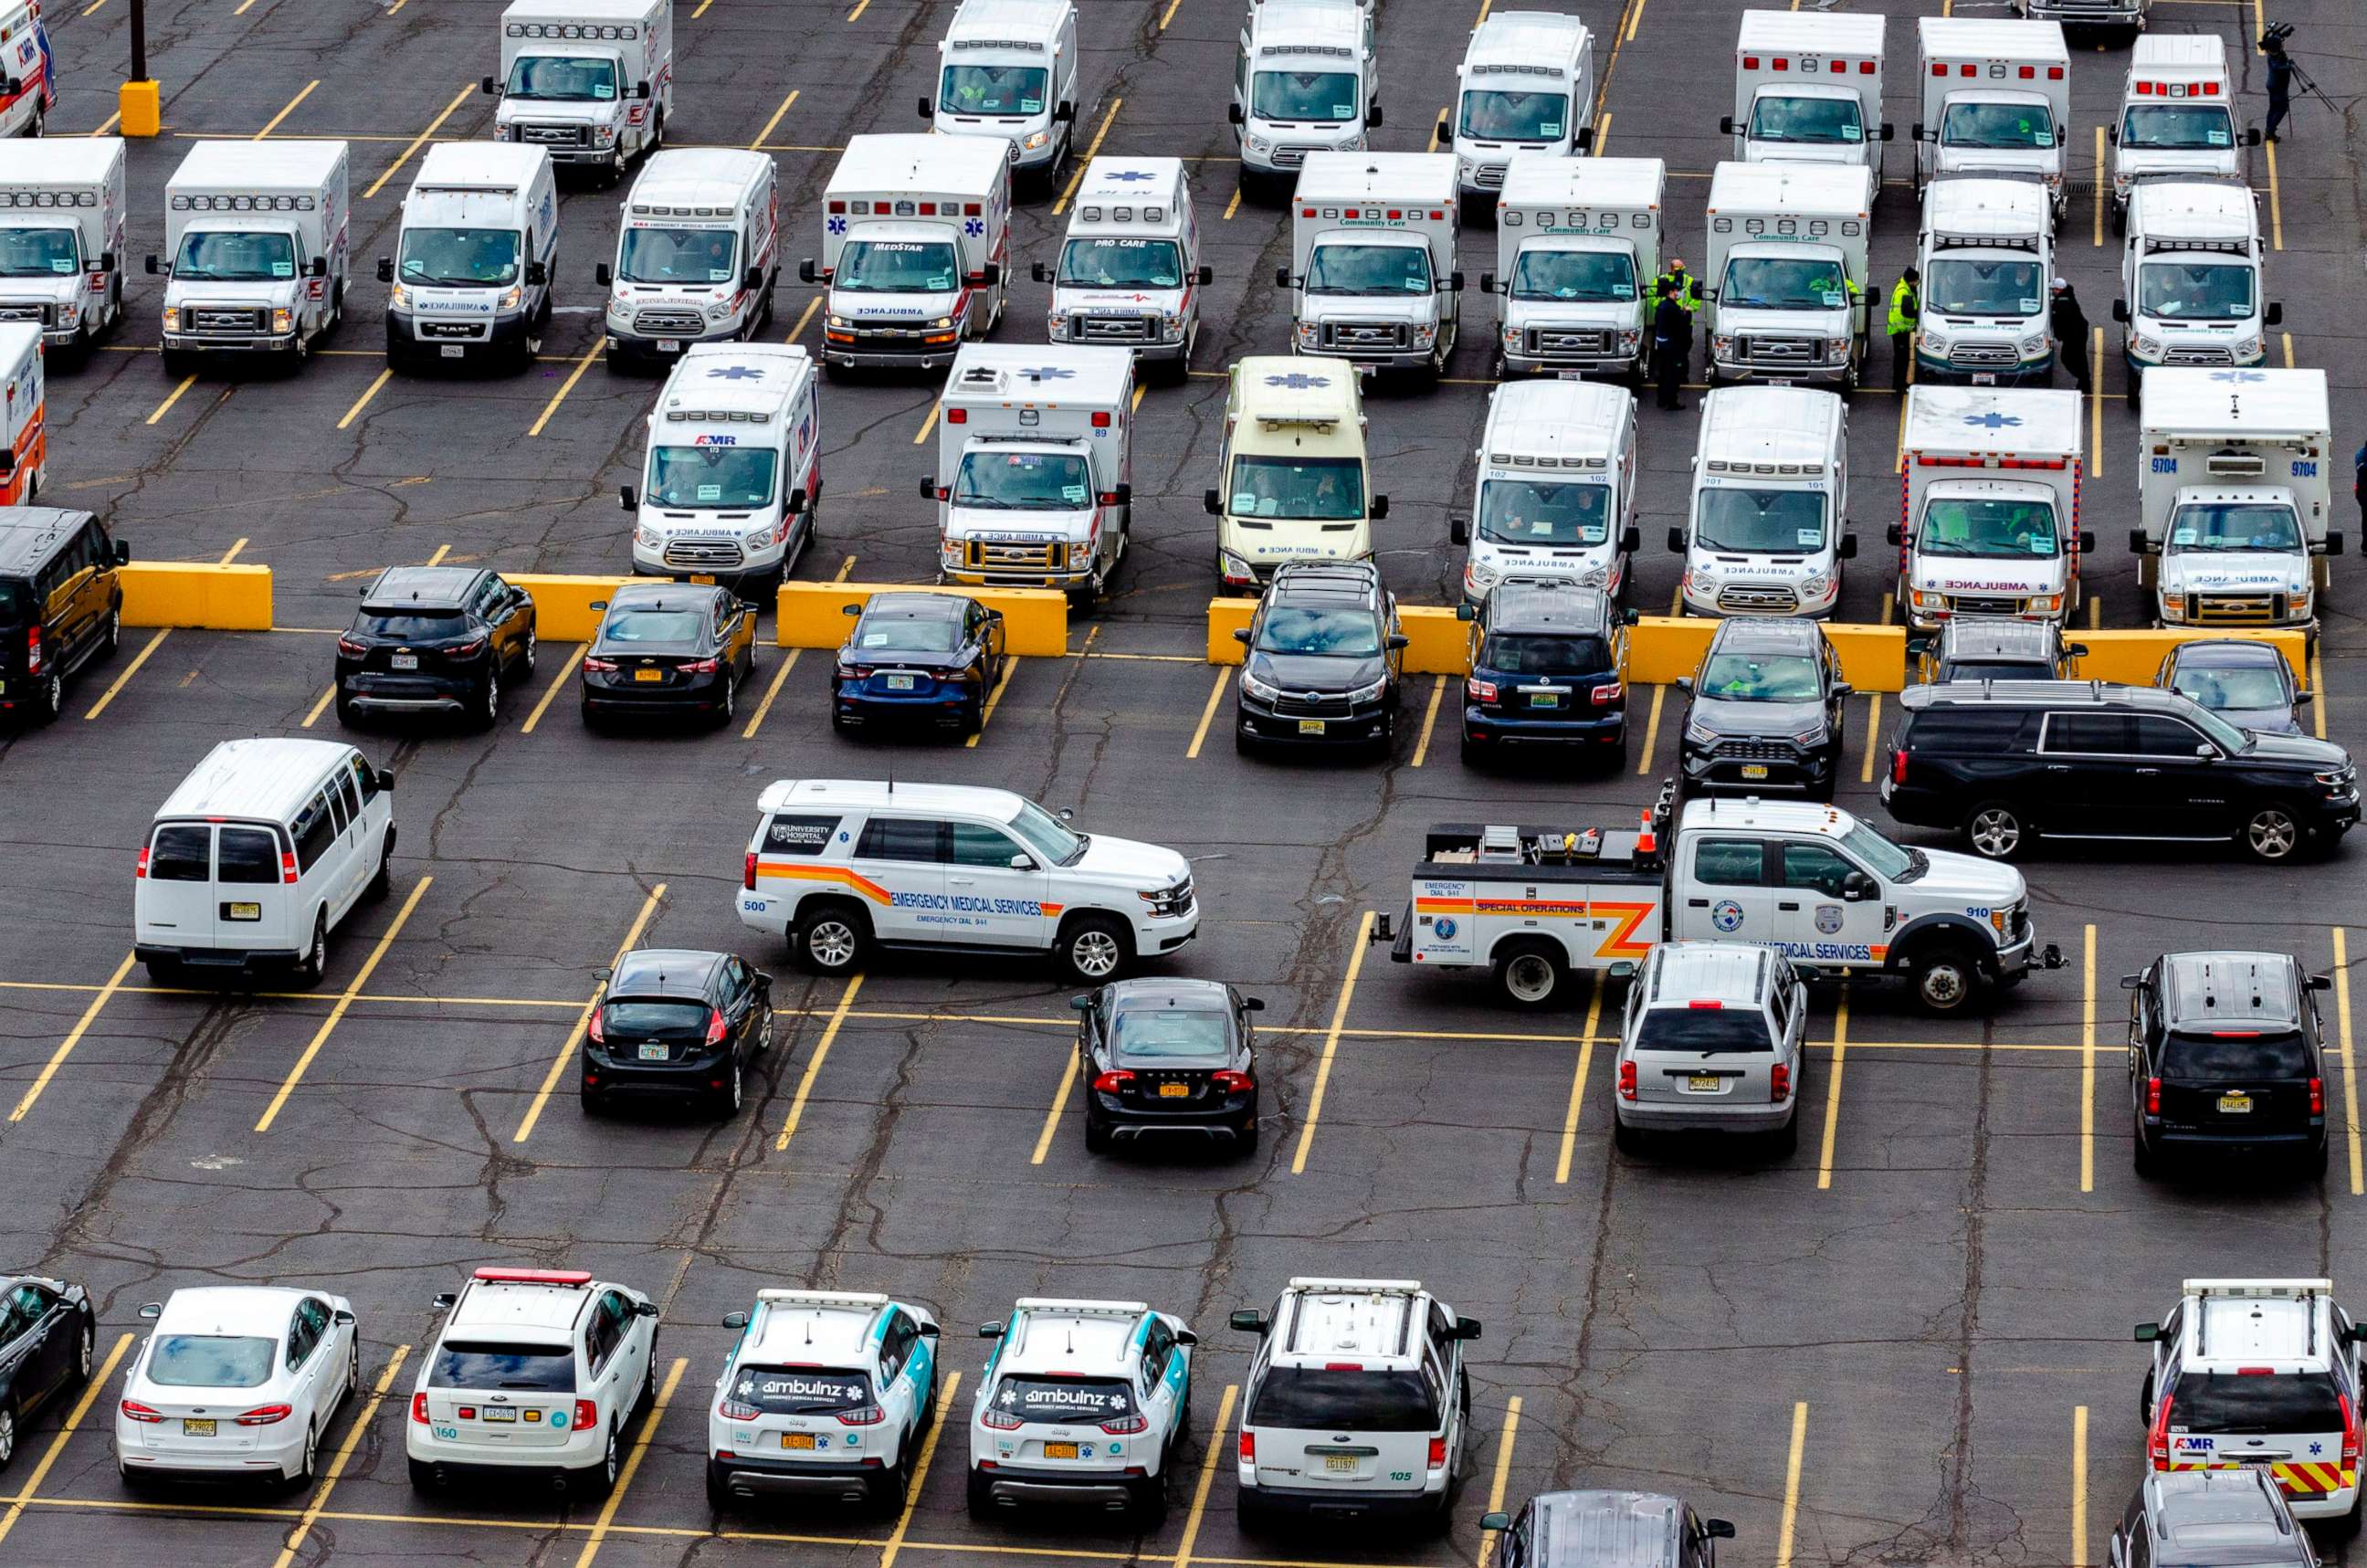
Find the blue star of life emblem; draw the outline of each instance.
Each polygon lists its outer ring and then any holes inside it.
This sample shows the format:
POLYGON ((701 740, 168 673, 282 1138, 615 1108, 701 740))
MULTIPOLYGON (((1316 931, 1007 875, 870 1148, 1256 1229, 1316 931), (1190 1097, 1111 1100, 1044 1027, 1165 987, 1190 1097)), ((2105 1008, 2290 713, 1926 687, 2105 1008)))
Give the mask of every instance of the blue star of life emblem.
POLYGON ((831 216, 826 222, 827 232, 833 234, 843 234, 847 231, 846 220, 841 216, 831 216))
POLYGON ((709 379, 722 379, 734 381, 764 379, 764 373, 761 369, 742 366, 729 366, 710 369, 708 374, 709 379))
POLYGON ((2253 370, 2225 370, 2212 373, 2211 380, 2234 383, 2254 383, 2266 381, 2264 372, 2253 370))
POLYGON ((1963 423, 1993 430, 2004 427, 2020 426, 2023 422, 2021 416, 1991 413, 1965 416, 1963 423))
POLYGON ((1309 375, 1302 372, 1273 375, 1264 378, 1264 385, 1293 390, 1307 390, 1312 388, 1331 385, 1329 378, 1309 375))
POLYGON ((1073 369, 1056 366, 1031 368, 1022 372, 1038 380, 1071 379, 1078 373, 1073 369))
POLYGON ((982 235, 984 229, 983 221, 977 219, 970 219, 965 222, 965 233, 971 237, 982 235))
POLYGON ((1155 177, 1151 171, 1127 169, 1113 172, 1107 177, 1118 181, 1130 182, 1147 181, 1155 177))

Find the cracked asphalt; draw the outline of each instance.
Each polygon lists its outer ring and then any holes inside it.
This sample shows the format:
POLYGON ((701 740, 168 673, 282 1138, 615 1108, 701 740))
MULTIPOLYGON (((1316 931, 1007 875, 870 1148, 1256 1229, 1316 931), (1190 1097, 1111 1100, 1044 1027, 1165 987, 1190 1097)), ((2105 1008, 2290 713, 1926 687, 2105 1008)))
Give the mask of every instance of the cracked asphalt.
MULTIPOLYGON (((1739 1526, 1729 1563, 2097 1563, 2142 1460, 2131 1323, 2157 1315, 2189 1274, 2323 1274, 2367 1302, 2355 1144, 2341 1140, 2326 1180, 2140 1185, 2130 1170, 2119 976, 2169 948, 2259 945, 2328 969, 2367 918, 2360 858, 2269 872, 2206 855, 2055 855, 2029 866, 2043 935, 2072 957, 1981 1019, 1932 1025, 1879 987, 1820 994, 1800 1153, 1781 1165, 1712 1148, 1614 1154, 1607 1009, 1512 1017, 1468 984, 1367 959, 1342 999, 1364 913, 1397 909, 1421 832, 1440 818, 1592 823, 1632 813, 1671 762, 1677 707, 1641 773, 1469 772, 1455 757, 1453 699, 1425 749, 1426 676, 1387 765, 1240 761, 1217 723, 1188 757, 1213 679, 1200 657, 1224 363, 1285 343, 1280 210, 1235 194, 1222 96, 1240 0, 1084 0, 1082 139, 1121 97, 1104 151, 1189 155, 1214 283, 1193 380, 1148 392, 1137 435, 1135 554, 1067 660, 1023 662, 978 748, 854 746, 829 734, 821 661, 806 656, 753 735, 586 736, 566 690, 523 733, 569 650, 558 642, 491 735, 373 727, 355 738, 399 774, 397 892, 334 940, 329 979, 311 995, 163 993, 128 973, 132 854, 155 804, 216 739, 306 732, 357 585, 380 565, 442 558, 517 571, 619 573, 629 558, 615 486, 632 480, 654 382, 589 368, 552 407, 590 343, 617 193, 565 187, 559 322, 527 375, 377 379, 381 253, 416 156, 364 199, 460 87, 493 67, 495 0, 152 0, 147 26, 167 133, 130 150, 133 252, 160 246, 163 184, 192 137, 253 135, 316 79, 275 135, 351 137, 357 285, 335 347, 299 376, 207 372, 173 404, 154 351, 157 284, 134 271, 127 328, 89 366, 52 370, 50 499, 104 511, 141 556, 270 563, 282 631, 165 636, 93 721, 82 718, 153 634, 84 679, 57 727, 0 739, 0 1260, 89 1284, 107 1355, 166 1290, 204 1282, 308 1282, 354 1298, 368 1384, 406 1351, 385 1403, 342 1413, 323 1453, 353 1446, 330 1489, 125 1495, 113 1472, 109 1381, 74 1430, 44 1412, 0 1477, 0 1561, 336 1562, 953 1564, 1003 1558, 1382 1565, 1473 1562, 1501 1459, 1505 1500, 1570 1484, 1667 1489, 1739 1526), (880 774, 1015 787, 1100 830, 1172 843, 1195 857, 1206 923, 1175 967, 1265 997, 1266 1139, 1248 1162, 1088 1157, 1072 1102, 1044 1139, 1072 1037, 1065 991, 1047 970, 991 961, 883 960, 847 995, 751 943, 731 910, 756 792, 776 777, 880 774), (894 1292, 942 1317, 952 1369, 977 1374, 960 1338, 1023 1293, 1141 1298, 1202 1332, 1195 1432, 1156 1533, 1045 1517, 989 1530, 962 1511, 966 1386, 910 1517, 708 1509, 699 1490, 707 1392, 753 1290, 785 1282, 894 1292), (1297 1273, 1423 1278, 1487 1325, 1471 1366, 1479 1437, 1452 1536, 1435 1544, 1339 1531, 1264 1540, 1236 1530, 1229 1463, 1193 1507, 1212 1422, 1251 1346, 1223 1324, 1297 1273), (687 1364, 613 1511, 528 1490, 417 1499, 402 1472, 402 1403, 440 1290, 488 1261, 590 1268, 664 1302, 661 1360, 687 1364), (740 1119, 581 1118, 569 1096, 537 1102, 595 983, 646 903, 645 941, 737 949, 777 975, 778 1041, 740 1119), (312 1042, 320 1051, 266 1132, 255 1126, 312 1042)), ((774 114, 787 242, 776 334, 799 324, 820 190, 848 134, 905 130, 955 0, 677 0, 676 142, 746 146, 774 114)), ((2263 193, 2293 362, 2330 370, 2342 453, 2367 432, 2358 318, 2367 16, 2334 0, 2274 6, 2341 112, 2305 100, 2263 193)), ((1724 100, 1732 0, 1586 0, 1612 153, 1667 158, 1675 248, 1697 246, 1724 100)), ((827 387, 824 533, 798 575, 916 582, 934 569, 933 520, 912 496, 933 389, 897 381, 827 387)), ((1468 340, 1438 392, 1372 396, 1383 569, 1407 603, 1447 603, 1460 569, 1444 520, 1467 504, 1487 366, 1468 340)), ((1419 148, 1444 104, 1478 0, 1379 0, 1385 147, 1419 148)), ((2102 390, 2124 389, 2109 321, 2119 253, 2090 242, 2090 139, 2119 93, 2118 47, 2074 51, 2076 185, 2062 265, 2107 336, 2102 390)), ((2134 422, 2108 395, 2086 501, 2104 625, 2135 625, 2134 422)), ((101 126, 127 50, 127 0, 49 6, 64 87, 54 132, 101 126)), ((1850 619, 1877 618, 1897 403, 1872 393, 1855 406, 1850 619)), ((1646 410, 1638 605, 1668 604, 1693 418, 1646 410)), ((2338 562, 2316 709, 2338 741, 2367 734, 2356 564, 2338 562)), ((1039 192, 1019 208, 1007 341, 1035 341, 1060 221, 1039 192)), ((2158 0, 2156 26, 2248 38, 2254 5, 2158 0)), ((1890 119, 1913 119, 1911 0, 1891 0, 1890 119)), ((1902 184, 1881 201, 1876 276, 1906 260, 1915 211, 1902 184)), ((1869 721, 1855 704, 1843 802, 1886 823, 1859 773, 1869 721)), ((2347 972, 2339 999, 2338 1139, 2353 1118, 2347 972)), ((436 134, 483 135, 492 100, 468 96, 436 134)), ((1493 268, 1485 228, 1465 236, 1466 271, 1493 268)))

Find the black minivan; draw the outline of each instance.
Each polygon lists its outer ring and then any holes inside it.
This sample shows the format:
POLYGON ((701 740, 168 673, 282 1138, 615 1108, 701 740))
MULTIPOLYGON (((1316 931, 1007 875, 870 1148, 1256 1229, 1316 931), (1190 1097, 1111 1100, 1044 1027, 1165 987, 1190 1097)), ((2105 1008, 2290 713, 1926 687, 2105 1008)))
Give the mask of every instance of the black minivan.
POLYGON ((130 560, 129 546, 111 540, 104 524, 91 513, 43 506, 0 508, 0 714, 48 722, 62 714, 65 679, 94 660, 112 656, 120 642, 122 595, 117 569, 130 560))

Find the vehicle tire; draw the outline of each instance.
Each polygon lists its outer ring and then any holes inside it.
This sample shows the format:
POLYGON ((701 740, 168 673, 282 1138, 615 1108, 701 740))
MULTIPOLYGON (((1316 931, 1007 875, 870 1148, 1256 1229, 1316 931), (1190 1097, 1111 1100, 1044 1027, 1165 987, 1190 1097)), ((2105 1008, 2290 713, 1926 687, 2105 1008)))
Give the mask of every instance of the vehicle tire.
POLYGON ((594 1465, 566 1473, 565 1489, 569 1494, 595 1500, 605 1499, 613 1490, 619 1471, 620 1445, 617 1432, 612 1424, 608 1433, 601 1460, 594 1465))
POLYGON ((300 986, 309 989, 321 983, 325 977, 326 960, 325 949, 325 912, 316 916, 310 945, 297 966, 294 977, 300 986))
POLYGON ((1245 1159, 1254 1156, 1258 1150, 1260 1142, 1260 1128, 1253 1119, 1251 1124, 1234 1139, 1233 1153, 1237 1158, 1245 1159))
POLYGON ((1233 739, 1236 755, 1246 757, 1258 756, 1258 744, 1254 737, 1237 723, 1234 728, 1233 739))
POLYGON ((2115 202, 2112 206, 2111 220, 2112 232, 2117 237, 2125 235, 2127 224, 2127 208, 2124 204, 2115 202))
POLYGON ((1903 964, 1919 1010, 1931 1017, 1951 1017, 1967 1010, 1980 994, 1984 985, 1978 962, 1964 945, 1951 941, 1934 941, 1917 948, 1903 964))
POLYGON ((499 705, 500 691, 497 675, 489 669, 470 718, 471 727, 481 732, 492 730, 497 726, 500 719, 499 705))
POLYGON ((860 963, 870 938, 869 921, 860 909, 844 900, 831 899, 819 902, 799 920, 795 940, 798 951, 814 972, 828 975, 850 974, 860 963))
POLYGON ((595 1117, 602 1114, 604 1102, 599 1093, 594 1089, 579 1086, 579 1102, 582 1114, 587 1117, 595 1117))
POLYGON ((2150 1426, 2154 1415, 2154 1384, 2152 1376, 2149 1372, 2141 1386, 2138 1421, 2140 1427, 2150 1426))
POLYGON ((2271 800, 2256 803, 2247 814, 2241 833, 2241 844, 2253 859, 2267 864, 2281 864, 2296 858, 2304 842, 2303 831, 2294 811, 2283 801, 2271 800))
POLYGON ((711 1462, 706 1466, 706 1495, 711 1510, 720 1513, 732 1505, 732 1498, 716 1466, 711 1462))
POLYGON ((1490 758, 1491 749, 1489 743, 1476 740, 1467 733, 1461 738, 1459 751, 1461 761, 1467 767, 1482 766, 1490 758))
POLYGON ((1640 1129, 1617 1119, 1614 1113, 1614 1145, 1622 1153, 1634 1156, 1641 1153, 1646 1137, 1640 1129))
POLYGON ((168 349, 161 350, 161 367, 168 378, 181 378, 193 374, 197 368, 197 358, 191 351, 168 349))
POLYGON ((1155 1530, 1164 1525, 1169 1510, 1163 1466, 1161 1472, 1147 1478, 1139 1484, 1134 1499, 1133 1524, 1145 1532, 1155 1530))
POLYGON ((28 139, 37 139, 44 136, 46 128, 46 111, 44 107, 37 101, 24 134, 28 139))
POLYGON ((151 984, 168 987, 177 987, 186 980, 186 971, 178 960, 157 959, 143 961, 143 967, 151 984))
POLYGON ((1538 1011, 1551 1005, 1562 993, 1569 978, 1566 959, 1556 944, 1532 937, 1506 945, 1494 964, 1494 978, 1500 994, 1515 1008, 1538 1011))
POLYGON ((764 1003, 764 1016, 763 1027, 754 1048, 754 1052, 761 1055, 769 1052, 773 1048, 776 1017, 774 1007, 769 1001, 764 1003))
POLYGON ((1775 1159, 1789 1159, 1796 1153, 1798 1142, 1799 1115, 1796 1104, 1792 1117, 1770 1139, 1770 1153, 1775 1159))
POLYGON ((286 1473, 283 1479, 286 1486, 290 1489, 299 1489, 309 1484, 316 1470, 318 1435, 316 1426, 309 1425, 297 1468, 286 1473))
POLYGON ((2328 1141, 2322 1136, 2311 1148, 2302 1163, 2305 1175, 2313 1178, 2324 1177, 2328 1166, 2329 1150, 2328 1141))
POLYGON ((2326 1528, 2326 1534, 2332 1540, 2348 1540, 2355 1538, 2360 1534, 2362 1521, 2362 1502, 2355 1499, 2350 1511, 2328 1522, 2326 1528))
POLYGON ((1110 1151, 1112 1141, 1108 1130, 1099 1124, 1092 1115, 1088 1114, 1084 1119, 1083 1125, 1085 1148, 1089 1153, 1103 1153, 1110 1151))
POLYGON ((38 688, 34 707, 34 717, 38 722, 44 724, 55 723, 63 714, 64 683, 62 673, 52 671, 38 688))
POLYGON ((1129 931, 1116 918, 1106 915, 1090 914, 1077 917, 1060 933, 1059 949, 1063 967, 1074 982, 1095 986, 1117 977, 1131 958, 1129 931))
POLYGON ((14 1409, 6 1404, 0 1404, 0 1470, 5 1470, 13 1457, 17 1440, 17 1422, 14 1409))
POLYGON ((967 1504, 969 1516, 974 1521, 985 1521, 994 1517, 998 1508, 982 1477, 973 1469, 967 1478, 967 1504))
POLYGON ((436 1466, 429 1462, 409 1458, 407 1464, 409 1483, 414 1492, 430 1494, 439 1493, 442 1488, 436 1466))
POLYGON ((1835 758, 1836 766, 1819 784, 1813 785, 1806 791, 1808 801, 1820 803, 1830 803, 1835 800, 1838 785, 1838 758, 1835 758))
POLYGON ((2140 1125, 2135 1131, 2133 1141, 2133 1171, 2141 1179, 2157 1179, 2161 1174, 2161 1162, 2158 1154, 2148 1146, 2140 1125))
POLYGON ((361 895, 368 902, 375 903, 383 901, 391 891, 391 857, 396 840, 396 830, 390 826, 382 844, 377 869, 361 895))
POLYGON ((2009 862, 2024 852, 2030 834, 2018 810, 2001 801, 1988 801, 1976 806, 1966 816, 1962 830, 1969 846, 1983 858, 2009 862))
POLYGON ((721 703, 712 722, 716 729, 728 728, 733 721, 736 710, 736 694, 739 679, 727 669, 723 676, 723 695, 721 703))
POLYGON ((530 628, 526 634, 523 649, 517 656, 517 669, 521 676, 530 677, 536 671, 538 646, 536 631, 530 628))
POLYGON ((1422 1517, 1420 1526, 1421 1534, 1433 1539, 1444 1538, 1450 1530, 1454 1521, 1455 1487, 1451 1484, 1443 1490, 1436 1506, 1422 1517))
POLYGON ((112 658, 119 651, 121 628, 121 609, 119 604, 110 608, 107 630, 102 642, 100 654, 101 658, 112 658))
POLYGON ((360 1391, 361 1380, 358 1346, 357 1343, 349 1347, 348 1366, 344 1391, 341 1399, 350 1400, 357 1396, 360 1391))
POLYGON ((360 722, 361 711, 351 700, 340 692, 334 701, 335 717, 342 727, 356 727, 360 722))
POLYGON ((90 1381, 94 1364, 95 1336, 92 1320, 85 1314, 78 1331, 77 1358, 71 1378, 73 1385, 78 1387, 85 1385, 90 1381))
POLYGON ((967 737, 982 733, 986 720, 985 711, 986 694, 983 687, 972 697, 965 709, 960 721, 958 733, 967 737))
POLYGON ((1237 1492, 1236 1513, 1237 1528, 1243 1536, 1265 1535, 1274 1528, 1273 1510, 1252 1492, 1237 1492))
POLYGON ((735 1056, 730 1064, 727 1087, 716 1094, 713 1105, 714 1113, 721 1119, 730 1119, 739 1113, 744 1104, 744 1064, 735 1056))
POLYGON ((639 1418, 654 1408, 658 1392, 658 1381, 656 1372, 658 1342, 656 1334, 653 1330, 643 1379, 629 1415, 628 1420, 639 1418))
POLYGON ((901 1513, 910 1494, 914 1449, 909 1431, 900 1448, 897 1464, 871 1479, 867 1501, 878 1514, 893 1518, 901 1513))

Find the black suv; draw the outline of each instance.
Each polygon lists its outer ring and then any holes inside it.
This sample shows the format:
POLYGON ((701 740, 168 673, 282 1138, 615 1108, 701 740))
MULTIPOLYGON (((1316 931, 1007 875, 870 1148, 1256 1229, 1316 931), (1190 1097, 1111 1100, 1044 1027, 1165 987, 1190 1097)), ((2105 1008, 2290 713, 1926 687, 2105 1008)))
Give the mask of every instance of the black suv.
POLYGON ((2072 678, 2078 660, 2088 653, 2085 645, 2065 642, 2058 622, 1997 616, 1964 616, 1946 619, 1936 633, 1909 635, 1906 647, 1915 661, 1914 681, 1920 684, 1992 680, 2046 680, 2072 678))
POLYGON ((334 697, 339 720, 349 724, 367 712, 458 712, 480 729, 498 723, 501 680, 505 675, 530 677, 536 660, 536 610, 529 595, 488 570, 466 567, 390 567, 362 590, 362 603, 351 627, 337 640, 334 697))
POLYGON ((2318 1558, 2305 1531, 2298 1526, 2266 1465, 2254 1464, 2211 1470, 2157 1471, 2146 1474, 2115 1528, 2109 1560, 2123 1568, 2218 1568, 2228 1563, 2260 1568, 2316 1568, 2318 1558))
POLYGON ((2026 850, 2034 838, 2236 841, 2258 860, 2278 864, 2309 850, 2330 852, 2361 814, 2356 769, 2342 747, 2306 737, 2247 733, 2175 692, 2095 682, 1995 682, 1978 686, 1912 687, 1900 696, 1902 719, 1880 795, 1896 821, 1958 831, 1982 857, 2006 860, 2026 850))
POLYGON ((1636 619, 1635 612, 1620 610, 1604 592, 1563 583, 1512 579, 1500 584, 1476 610, 1467 600, 1456 607, 1458 618, 1472 623, 1462 728, 1462 755, 1467 763, 1478 760, 1501 744, 1538 744, 1580 747, 1612 767, 1624 763, 1626 753, 1626 714, 1622 675, 1627 627, 1636 619))
POLYGON ((0 508, 0 712, 51 722, 63 711, 65 677, 95 660, 111 656, 120 643, 122 592, 116 569, 130 560, 129 545, 111 540, 104 525, 90 513, 40 506, 0 508))
POLYGON ((1841 679, 1839 661, 1820 625, 1809 619, 1741 616, 1723 621, 1713 637, 1697 675, 1674 683, 1689 696, 1682 733, 1681 757, 1683 783, 1693 792, 1727 790, 1754 794, 1802 794, 1812 800, 1831 801, 1845 742, 1843 701, 1853 688, 1841 679))
POLYGON ((1383 585, 1378 569, 1367 562, 1289 562, 1277 569, 1249 625, 1234 633, 1249 649, 1237 689, 1235 739, 1237 751, 1246 754, 1265 744, 1367 747, 1386 756, 1395 738, 1405 636, 1400 631, 1394 596, 1383 585))
POLYGON ((2128 1030, 2130 1094, 2135 1130, 2134 1167, 2141 1176, 2159 1174, 2165 1154, 2209 1150, 2296 1156, 2311 1172, 2322 1172, 2328 1155, 2321 1025, 2314 993, 2330 988, 2329 977, 2306 975, 2296 960, 2282 953, 2221 951, 2164 955, 2142 973, 2123 977, 2122 985, 2132 993, 2128 1030))
POLYGON ((773 1025, 772 978, 731 954, 697 950, 640 949, 626 954, 612 972, 603 972, 606 989, 587 1024, 581 1062, 580 1102, 585 1113, 595 1113, 617 1096, 647 1095, 687 1098, 728 1118, 744 1103, 744 1076, 755 1055, 770 1048, 773 1025))

